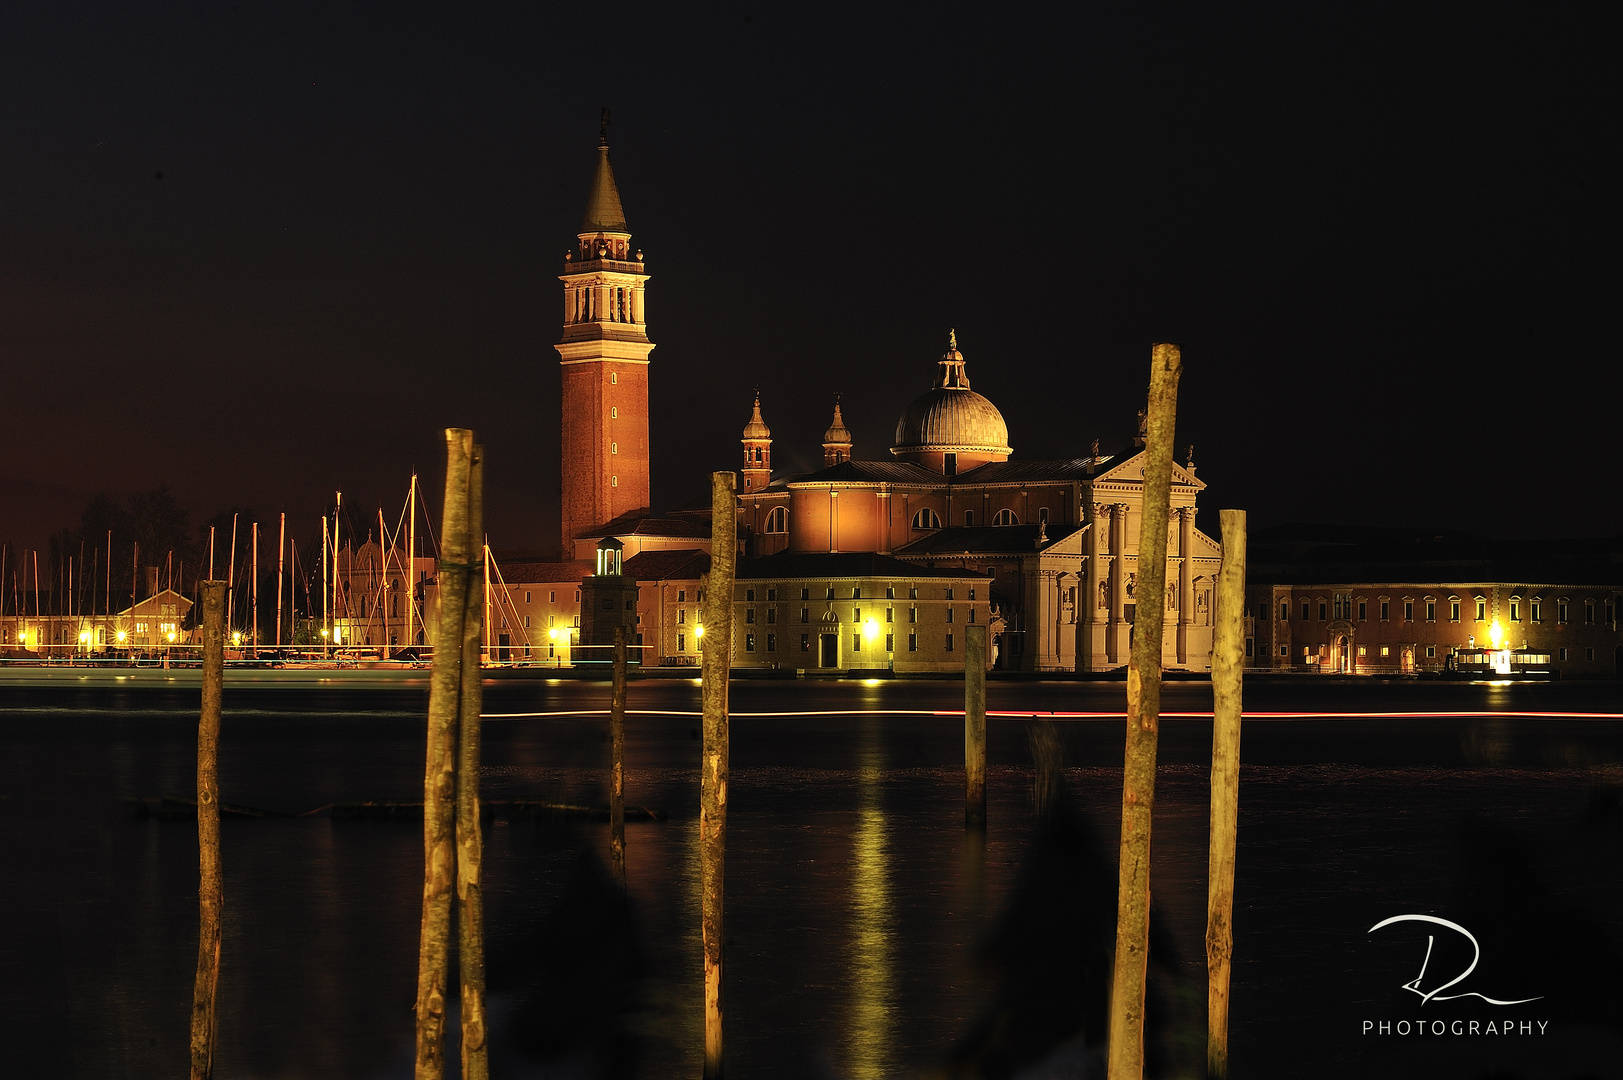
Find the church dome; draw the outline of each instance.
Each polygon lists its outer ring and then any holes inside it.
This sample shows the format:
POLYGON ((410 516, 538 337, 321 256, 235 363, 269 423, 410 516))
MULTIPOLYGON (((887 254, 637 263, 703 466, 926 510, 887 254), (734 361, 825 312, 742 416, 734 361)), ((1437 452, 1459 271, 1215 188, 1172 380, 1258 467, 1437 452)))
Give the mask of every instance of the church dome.
POLYGON ((970 389, 962 355, 956 348, 955 332, 949 340, 949 349, 940 362, 942 371, 936 386, 907 406, 897 423, 892 453, 899 456, 939 453, 985 455, 985 460, 1005 460, 1011 451, 1006 424, 998 409, 984 396, 970 389))

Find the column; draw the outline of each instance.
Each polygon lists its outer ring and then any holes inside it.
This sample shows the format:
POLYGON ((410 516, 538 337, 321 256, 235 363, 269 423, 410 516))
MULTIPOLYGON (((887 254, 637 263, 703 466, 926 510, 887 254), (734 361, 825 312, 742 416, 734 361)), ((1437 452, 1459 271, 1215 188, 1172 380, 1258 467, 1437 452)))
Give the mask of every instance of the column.
POLYGON ((1107 656, 1111 663, 1126 663, 1125 647, 1127 635, 1124 613, 1125 585, 1125 540, 1127 504, 1115 504, 1110 507, 1110 593, 1109 624, 1107 628, 1107 656))
POLYGON ((1195 508, 1191 506, 1178 508, 1178 551, 1180 558, 1178 573, 1178 602, 1179 606, 1176 637, 1177 660, 1180 665, 1189 665, 1189 632, 1194 616, 1193 585, 1193 540, 1195 508))

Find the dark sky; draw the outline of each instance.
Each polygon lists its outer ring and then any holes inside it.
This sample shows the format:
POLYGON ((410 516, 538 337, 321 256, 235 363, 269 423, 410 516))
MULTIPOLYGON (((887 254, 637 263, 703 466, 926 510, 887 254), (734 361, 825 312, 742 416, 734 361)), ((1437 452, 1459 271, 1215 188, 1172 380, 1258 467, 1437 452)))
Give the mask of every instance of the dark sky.
POLYGON ((603 105, 633 242, 648 254, 656 503, 693 499, 711 469, 733 467, 753 387, 759 383, 780 469, 814 466, 834 393, 842 392, 859 457, 887 457, 896 415, 929 385, 949 327, 956 327, 974 385, 1003 410, 1017 457, 1071 456, 1130 437, 1154 340, 1184 345, 1179 445, 1195 442, 1207 508, 1248 507, 1254 528, 1291 519, 1450 527, 1503 536, 1623 533, 1618 417, 1615 55, 1600 9, 1574 5, 983 5, 954 9, 578 4, 471 8, 211 5, 13 6, 0 39, 0 538, 28 547, 76 519, 89 496, 171 485, 196 520, 237 504, 308 536, 336 488, 357 511, 395 517, 414 466, 438 507, 444 426, 473 426, 489 452, 488 525, 498 548, 544 548, 557 528, 559 261, 580 220, 603 105))

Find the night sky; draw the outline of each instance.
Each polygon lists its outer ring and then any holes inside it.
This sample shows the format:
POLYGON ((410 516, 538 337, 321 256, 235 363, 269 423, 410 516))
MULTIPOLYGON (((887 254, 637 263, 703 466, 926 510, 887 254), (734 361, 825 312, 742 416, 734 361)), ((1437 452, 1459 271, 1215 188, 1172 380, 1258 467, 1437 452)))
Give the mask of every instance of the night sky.
POLYGON ((674 506, 702 496, 707 471, 735 466, 753 387, 759 385, 780 471, 814 468, 837 391, 860 457, 887 458, 896 416, 933 378, 949 327, 956 327, 973 385, 1003 410, 1017 458, 1080 456, 1096 436, 1111 450, 1130 440, 1155 340, 1184 346, 1178 449, 1194 442, 1208 527, 1220 505, 1249 508, 1254 528, 1292 520, 1450 528, 1507 537, 1623 534, 1619 471, 1618 259, 1614 37, 1596 8, 1573 5, 977 5, 975 9, 571 4, 452 9, 278 5, 12 5, 0 36, 0 539, 28 548, 77 520, 89 497, 171 486, 197 522, 235 504, 308 537, 338 488, 358 514, 396 516, 415 467, 438 513, 444 426, 472 426, 488 449, 487 522, 496 548, 544 550, 557 532, 560 262, 577 229, 594 161, 600 107, 613 108, 612 155, 634 241, 648 256, 655 503, 674 506))

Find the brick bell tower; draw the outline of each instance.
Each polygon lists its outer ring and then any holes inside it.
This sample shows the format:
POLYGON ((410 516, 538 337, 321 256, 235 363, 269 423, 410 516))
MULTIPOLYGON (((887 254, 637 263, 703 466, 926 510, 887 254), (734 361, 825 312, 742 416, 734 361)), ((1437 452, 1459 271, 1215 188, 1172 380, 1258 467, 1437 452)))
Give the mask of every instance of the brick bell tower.
MULTIPOLYGON (((559 345, 562 378, 561 549, 564 559, 576 558, 577 537, 624 515, 650 507, 648 358, 654 346, 646 334, 644 293, 648 279, 641 250, 634 254, 611 164, 607 136, 610 112, 603 110, 597 161, 576 250, 566 252, 563 273, 563 334, 559 345)), ((595 538, 582 541, 588 554, 596 546, 595 538)))

